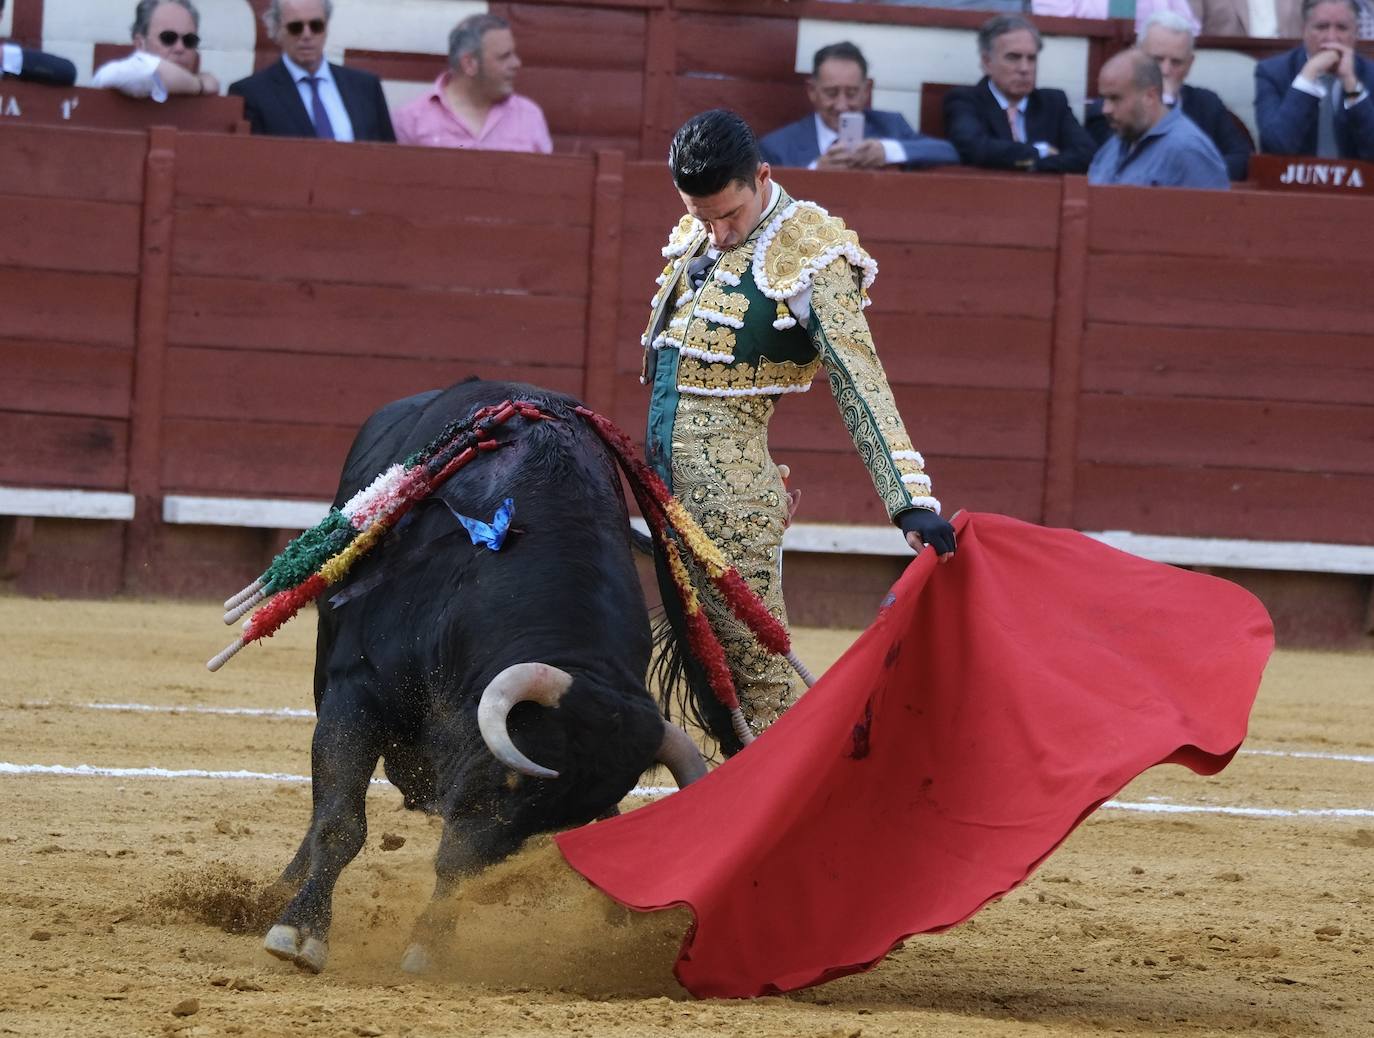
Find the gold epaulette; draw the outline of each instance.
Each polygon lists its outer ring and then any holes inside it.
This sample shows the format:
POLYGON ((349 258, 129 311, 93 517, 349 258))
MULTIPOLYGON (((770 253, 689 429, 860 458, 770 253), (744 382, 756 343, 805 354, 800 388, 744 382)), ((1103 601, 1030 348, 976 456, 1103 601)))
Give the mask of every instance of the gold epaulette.
POLYGON ((753 260, 753 274, 756 285, 768 297, 777 300, 788 299, 807 287, 816 273, 838 258, 845 258, 862 276, 861 288, 866 304, 868 288, 876 278, 877 264, 861 246, 857 234, 845 226, 844 221, 812 202, 794 201, 777 215, 760 236, 753 260))
POLYGON ((691 246, 705 231, 704 226, 694 217, 689 214, 681 218, 670 234, 668 244, 661 250, 663 257, 671 259, 681 255, 687 251, 691 246))

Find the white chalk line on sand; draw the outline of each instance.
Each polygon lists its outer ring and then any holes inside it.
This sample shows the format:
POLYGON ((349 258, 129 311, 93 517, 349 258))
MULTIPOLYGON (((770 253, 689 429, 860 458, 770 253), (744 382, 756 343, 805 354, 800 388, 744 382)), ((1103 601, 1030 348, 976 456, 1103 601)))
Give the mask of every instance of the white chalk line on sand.
MULTIPOLYGON (((52 765, 0 762, 0 775, 50 775, 60 777, 238 780, 271 781, 285 783, 309 783, 309 776, 280 773, 269 773, 240 770, 217 771, 197 769, 134 768, 100 767, 89 765, 52 765)), ((1356 808, 1269 808, 1240 806, 1175 804, 1165 801, 1142 803, 1110 800, 1103 804, 1103 808, 1151 813, 1215 814, 1245 817, 1300 818, 1374 818, 1374 809, 1356 808)), ((638 786, 628 795, 642 797, 659 797, 676 792, 672 787, 638 786)), ((373 778, 372 784, 390 786, 386 780, 373 778)))
MULTIPOLYGON (((314 719, 314 710, 299 708, 263 708, 190 705, 186 706, 133 703, 78 703, 66 704, 49 701, 29 701, 20 703, 21 708, 34 709, 62 708, 133 712, 278 717, 297 719, 314 719)), ((1374 764, 1374 755, 1317 751, 1300 751, 1241 748, 1239 755, 1280 757, 1374 764)))

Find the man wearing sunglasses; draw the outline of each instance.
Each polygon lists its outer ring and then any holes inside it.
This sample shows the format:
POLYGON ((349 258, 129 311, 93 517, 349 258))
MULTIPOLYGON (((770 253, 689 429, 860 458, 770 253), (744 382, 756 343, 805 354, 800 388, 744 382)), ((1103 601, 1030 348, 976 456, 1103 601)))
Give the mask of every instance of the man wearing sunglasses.
POLYGON ((244 98, 245 115, 254 134, 328 139, 342 141, 395 141, 395 136, 379 78, 369 73, 332 64, 324 59, 328 27, 333 8, 332 0, 271 0, 263 16, 268 33, 282 50, 281 60, 253 75, 232 84, 227 92, 244 98))
POLYGON ((92 81, 93 87, 115 89, 131 97, 150 98, 160 103, 172 94, 218 94, 220 86, 213 74, 198 71, 199 13, 190 0, 140 0, 136 7, 131 33, 135 49, 130 55, 105 64, 96 71, 92 81))

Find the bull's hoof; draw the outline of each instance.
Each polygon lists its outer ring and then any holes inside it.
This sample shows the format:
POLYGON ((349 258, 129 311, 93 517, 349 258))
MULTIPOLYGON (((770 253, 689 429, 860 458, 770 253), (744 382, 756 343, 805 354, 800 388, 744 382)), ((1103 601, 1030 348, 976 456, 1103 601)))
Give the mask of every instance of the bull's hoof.
POLYGON ((291 962, 302 970, 316 974, 322 971, 327 959, 327 943, 314 937, 306 937, 303 941, 297 928, 278 923, 270 929, 264 941, 264 947, 267 952, 277 958, 291 962))
POLYGON ((432 965, 432 961, 424 945, 417 942, 409 945, 401 960, 401 968, 404 972, 412 974, 422 974, 428 972, 432 965))

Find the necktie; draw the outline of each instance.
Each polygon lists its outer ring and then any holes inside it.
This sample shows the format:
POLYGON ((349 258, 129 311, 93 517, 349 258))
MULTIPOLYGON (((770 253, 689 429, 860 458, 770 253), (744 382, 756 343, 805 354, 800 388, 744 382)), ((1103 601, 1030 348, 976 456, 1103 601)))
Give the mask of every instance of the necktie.
POLYGON ((1008 105, 1005 110, 1013 140, 1019 142, 1024 142, 1024 135, 1021 129, 1019 117, 1019 111, 1015 105, 1008 105))
POLYGON ((710 269, 715 261, 708 253, 689 261, 687 271, 693 290, 699 290, 704 282, 710 269))
POLYGON ((317 138, 333 140, 335 136, 331 121, 320 97, 319 88, 320 76, 305 77, 310 86, 312 98, 312 108, 311 115, 317 138))
POLYGON ((1319 100, 1316 157, 1327 158, 1339 158, 1339 149, 1335 132, 1334 87, 1336 83, 1335 76, 1322 76, 1319 82, 1325 95, 1319 100))

